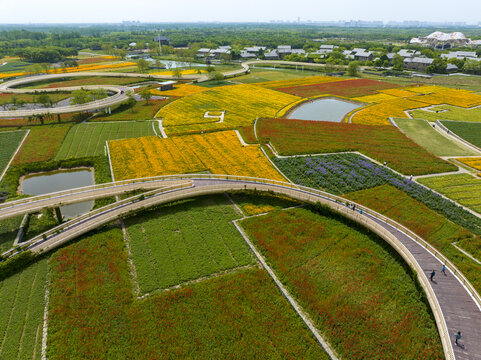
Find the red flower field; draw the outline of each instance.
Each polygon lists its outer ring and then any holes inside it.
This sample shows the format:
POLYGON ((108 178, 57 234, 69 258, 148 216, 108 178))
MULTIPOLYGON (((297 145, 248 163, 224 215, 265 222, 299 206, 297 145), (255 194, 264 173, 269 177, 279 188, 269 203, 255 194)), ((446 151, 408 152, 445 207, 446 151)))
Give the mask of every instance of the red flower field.
POLYGON ((346 97, 355 97, 373 94, 378 90, 399 87, 398 85, 377 80, 363 79, 353 79, 349 80, 318 84, 280 88, 275 89, 292 95, 304 97, 311 97, 326 94, 336 95, 346 97))

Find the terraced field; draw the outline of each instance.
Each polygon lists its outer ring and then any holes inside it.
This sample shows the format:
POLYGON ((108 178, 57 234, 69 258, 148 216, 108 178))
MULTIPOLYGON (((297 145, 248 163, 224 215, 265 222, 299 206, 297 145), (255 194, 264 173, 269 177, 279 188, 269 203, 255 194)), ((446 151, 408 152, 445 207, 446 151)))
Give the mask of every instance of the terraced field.
POLYGON ((2 305, 0 308, 0 331, 1 335, 0 350, 0 358, 5 359, 41 359, 41 351, 43 328, 43 321, 45 302, 45 290, 48 268, 48 264, 46 258, 29 266, 20 272, 7 278, 1 282, 0 291, 0 298, 2 305))
POLYGON ((58 160, 91 156, 102 155, 106 154, 105 146, 107 141, 112 140, 155 135, 153 126, 157 126, 157 131, 159 131, 158 126, 156 122, 148 121, 135 122, 114 122, 92 123, 83 123, 73 126, 67 134, 55 158, 58 160))
POLYGON ((141 292, 147 293, 157 289, 169 288, 187 281, 200 278, 229 269, 253 264, 254 260, 247 245, 234 226, 231 221, 240 217, 226 197, 221 195, 213 198, 202 198, 183 202, 177 205, 165 206, 147 214, 128 219, 126 223, 129 236, 133 260, 136 270, 141 292))
POLYGON ((457 174, 455 175, 450 175, 435 177, 420 178, 418 181, 423 184, 437 191, 451 199, 481 214, 481 179, 467 174, 457 174))

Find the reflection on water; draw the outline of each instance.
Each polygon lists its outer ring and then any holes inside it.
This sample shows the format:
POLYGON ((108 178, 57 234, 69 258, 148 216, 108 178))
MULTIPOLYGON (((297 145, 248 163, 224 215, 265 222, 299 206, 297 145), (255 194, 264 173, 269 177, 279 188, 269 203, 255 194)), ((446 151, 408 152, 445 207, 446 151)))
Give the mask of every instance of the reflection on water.
POLYGON ((361 105, 341 100, 330 98, 320 99, 300 105, 286 117, 292 119, 311 120, 320 121, 341 122, 345 115, 351 111, 362 106, 361 105))

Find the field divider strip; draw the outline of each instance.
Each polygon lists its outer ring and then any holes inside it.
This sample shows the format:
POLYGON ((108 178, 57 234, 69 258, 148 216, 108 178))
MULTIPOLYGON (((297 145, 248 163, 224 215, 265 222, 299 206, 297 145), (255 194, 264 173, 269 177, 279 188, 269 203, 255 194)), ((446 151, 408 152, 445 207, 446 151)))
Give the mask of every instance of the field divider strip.
POLYGON ((312 321, 297 302, 283 285, 277 277, 272 269, 267 263, 262 255, 253 244, 250 240, 245 232, 242 228, 238 223, 238 222, 243 219, 233 220, 234 225, 242 236, 261 264, 262 266, 273 280, 284 296, 304 322, 315 337, 318 342, 324 350, 332 360, 339 360, 334 351, 328 343, 319 333, 317 329, 314 325, 312 321))

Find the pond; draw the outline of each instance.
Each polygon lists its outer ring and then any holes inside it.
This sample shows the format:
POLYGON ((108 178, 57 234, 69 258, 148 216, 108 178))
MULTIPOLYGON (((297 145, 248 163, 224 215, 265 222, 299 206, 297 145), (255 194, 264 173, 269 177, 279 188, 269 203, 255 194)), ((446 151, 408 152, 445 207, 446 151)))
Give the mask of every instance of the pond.
MULTIPOLYGON (((23 194, 38 195, 80 187, 94 184, 94 179, 93 172, 88 169, 82 169, 80 170, 62 170, 50 172, 28 175, 21 181, 21 191, 23 194)), ((60 207, 61 212, 64 219, 68 219, 87 213, 93 208, 94 202, 92 201, 83 202, 60 207)))
MULTIPOLYGON (((165 65, 166 69, 180 68, 199 67, 204 67, 208 66, 204 63, 199 63, 180 61, 179 61, 159 59, 158 61, 161 63, 165 65)), ((154 63, 158 60, 148 57, 143 59, 145 60, 154 63)))
POLYGON ((315 100, 301 104, 288 114, 287 118, 293 119, 323 121, 336 122, 341 122, 346 114, 353 110, 362 106, 361 104, 358 104, 333 98, 320 98, 322 99, 315 100))

